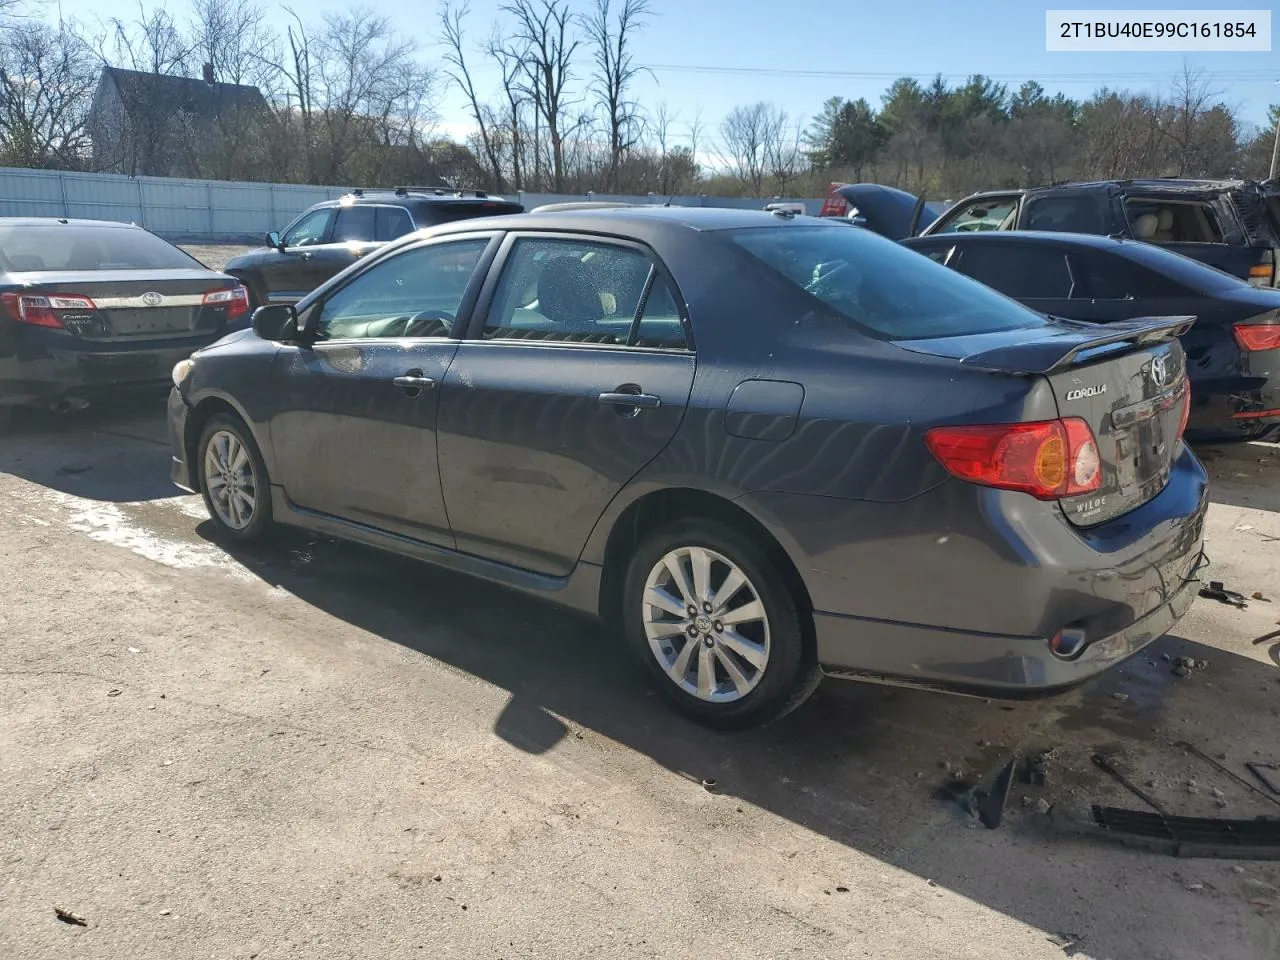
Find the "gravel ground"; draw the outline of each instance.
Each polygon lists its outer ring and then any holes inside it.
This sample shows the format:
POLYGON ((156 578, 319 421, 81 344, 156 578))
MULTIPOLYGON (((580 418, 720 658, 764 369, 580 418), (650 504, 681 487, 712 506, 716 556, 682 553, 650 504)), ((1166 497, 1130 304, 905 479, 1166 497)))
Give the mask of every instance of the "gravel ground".
MULTIPOLYGON (((173 494, 158 399, 155 406, 21 420, 0 445, 0 853, 0 958, 547 958, 678 957, 1059 958, 1065 951, 1051 939, 1067 934, 1079 956, 1117 960, 1256 960, 1280 956, 1280 863, 1178 859, 1073 836, 1060 828, 1061 813, 1091 802, 1142 807, 1088 761, 1100 751, 1172 812, 1253 818, 1280 810, 1171 744, 1186 739, 1243 774, 1246 759, 1280 760, 1280 643, 1275 604, 1252 602, 1243 610, 1200 599, 1175 634, 1086 688, 1042 702, 1005 704, 828 681, 808 705, 776 726, 737 736, 713 734, 678 719, 646 685, 609 631, 514 594, 368 550, 296 534, 230 553, 212 542, 201 501, 173 494), (1001 829, 986 831, 937 794, 948 771, 984 771, 1012 749, 1056 748, 1044 788, 1016 785, 1001 829), (1184 680, 1172 673, 1179 655, 1209 662, 1184 680), (86 928, 58 921, 55 906, 84 916, 86 928)), ((1214 577, 1245 593, 1280 594, 1280 450, 1247 444, 1203 451, 1216 480, 1208 546, 1214 577)))
POLYGON ((181 248, 209 268, 215 270, 222 270, 228 260, 250 249, 250 246, 243 245, 183 244, 181 248))

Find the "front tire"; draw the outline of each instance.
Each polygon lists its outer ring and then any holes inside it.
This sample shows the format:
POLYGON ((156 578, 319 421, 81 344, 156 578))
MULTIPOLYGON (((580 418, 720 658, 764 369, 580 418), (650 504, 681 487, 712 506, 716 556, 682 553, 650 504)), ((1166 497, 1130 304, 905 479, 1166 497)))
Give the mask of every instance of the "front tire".
POLYGON ((201 492, 212 521, 222 538, 243 542, 259 539, 272 524, 270 485, 265 463, 250 431, 240 418, 221 412, 210 418, 203 428, 197 448, 197 464, 201 492))
POLYGON ((677 707, 700 723, 723 729, 743 729, 776 720, 802 704, 815 689, 821 677, 811 637, 811 623, 798 602, 792 576, 783 562, 734 529, 712 520, 692 519, 669 523, 646 538, 634 552, 623 585, 622 614, 629 644, 677 707))

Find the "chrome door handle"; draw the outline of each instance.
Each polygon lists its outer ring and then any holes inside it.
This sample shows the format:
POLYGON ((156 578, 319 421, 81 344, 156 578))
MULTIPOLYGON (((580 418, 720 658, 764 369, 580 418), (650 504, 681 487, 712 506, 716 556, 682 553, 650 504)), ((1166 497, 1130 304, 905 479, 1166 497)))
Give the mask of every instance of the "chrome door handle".
POLYGON ((661 407, 661 401, 659 396, 641 393, 617 392, 606 392, 599 395, 598 399, 602 404, 633 408, 651 409, 661 407))
POLYGON ((435 380, 424 376, 405 375, 393 378, 392 383, 399 387, 412 390, 420 390, 432 388, 435 384, 435 380))

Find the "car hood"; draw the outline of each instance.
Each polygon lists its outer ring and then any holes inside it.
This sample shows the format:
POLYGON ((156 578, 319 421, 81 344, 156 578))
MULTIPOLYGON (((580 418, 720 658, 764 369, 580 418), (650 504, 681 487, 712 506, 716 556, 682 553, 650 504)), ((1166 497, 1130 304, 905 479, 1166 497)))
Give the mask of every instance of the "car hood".
MULTIPOLYGON (((836 192, 852 207, 856 208, 867 221, 867 228, 892 240, 901 240, 910 235, 911 220, 918 198, 908 192, 874 183, 860 183, 839 187, 836 192)), ((940 215, 940 211, 926 202, 916 228, 926 226, 940 215)))
POLYGON ((264 246, 259 246, 248 249, 228 259, 224 265, 224 269, 233 269, 238 266, 249 265, 255 262, 262 257, 272 252, 272 248, 264 246))
POLYGON ((193 356, 201 356, 220 351, 247 339, 253 339, 257 336, 251 328, 245 328, 229 334, 214 342, 194 352, 193 356))

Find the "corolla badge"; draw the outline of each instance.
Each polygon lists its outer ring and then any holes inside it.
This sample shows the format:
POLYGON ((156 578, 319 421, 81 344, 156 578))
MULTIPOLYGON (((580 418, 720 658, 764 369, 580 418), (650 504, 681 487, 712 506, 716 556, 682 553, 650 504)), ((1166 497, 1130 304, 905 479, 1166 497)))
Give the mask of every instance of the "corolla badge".
POLYGON ((1170 380, 1170 373, 1168 369, 1167 356, 1156 356, 1151 362, 1150 369, 1150 375, 1154 385, 1158 388, 1166 386, 1170 380))
POLYGON ((160 305, 163 301, 163 297, 160 293, 152 291, 153 292, 147 292, 141 295, 140 299, 143 304, 150 307, 154 307, 160 305))
POLYGON ((1069 390, 1065 395, 1065 400, 1069 401, 1097 396, 1107 393, 1107 387, 1105 383, 1069 390))

